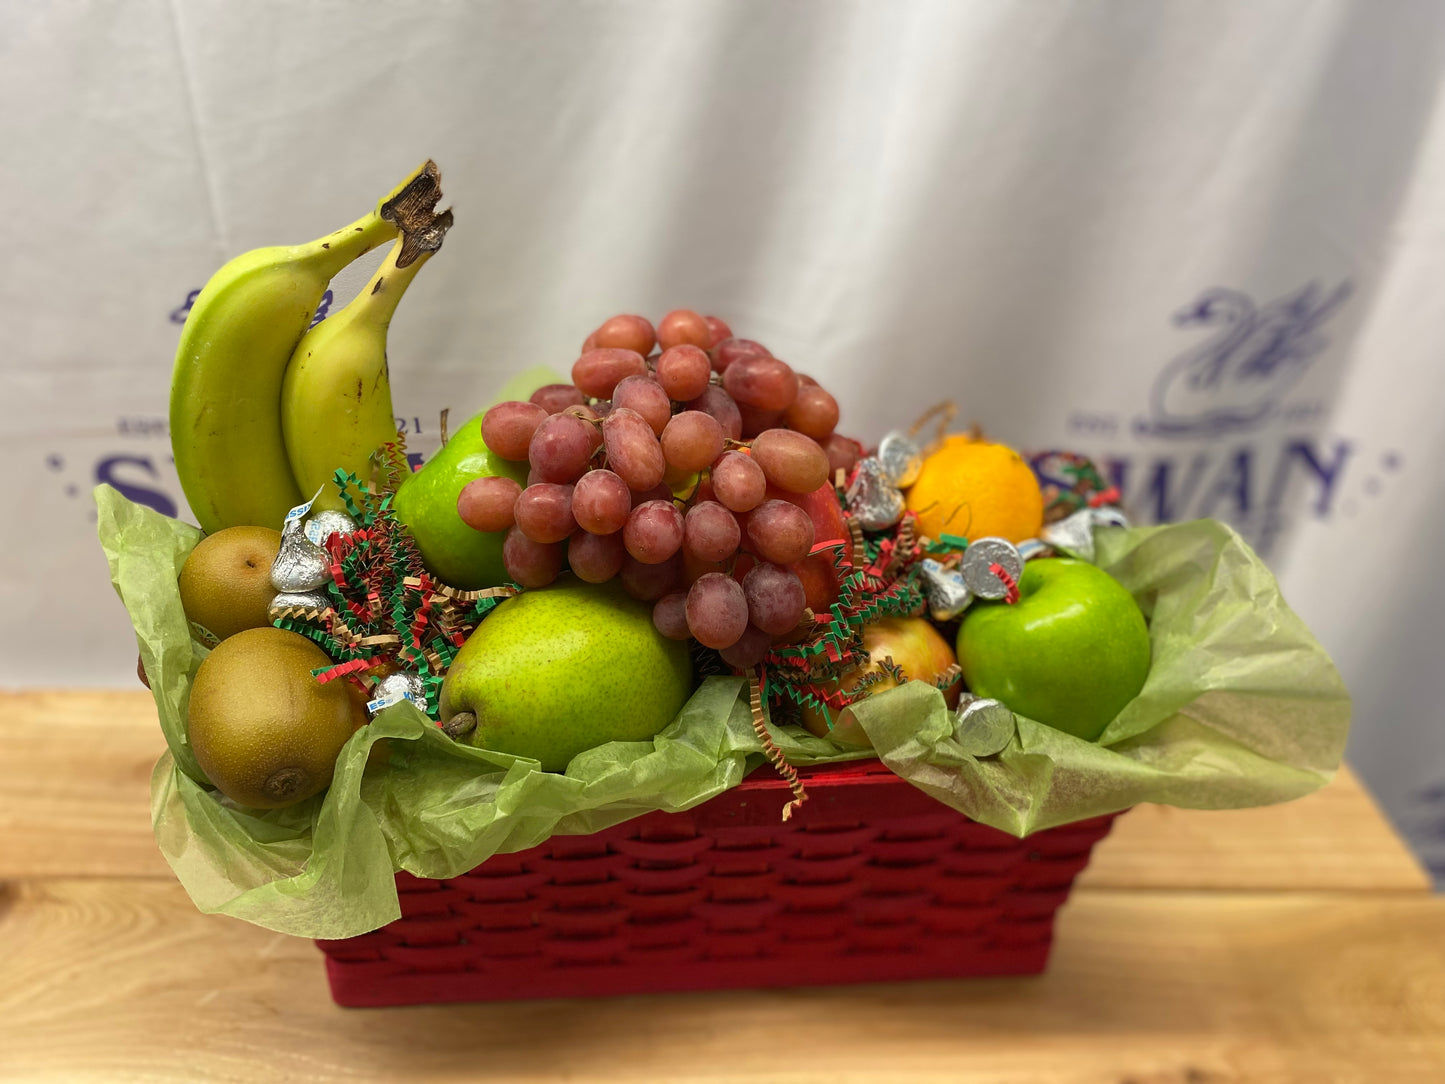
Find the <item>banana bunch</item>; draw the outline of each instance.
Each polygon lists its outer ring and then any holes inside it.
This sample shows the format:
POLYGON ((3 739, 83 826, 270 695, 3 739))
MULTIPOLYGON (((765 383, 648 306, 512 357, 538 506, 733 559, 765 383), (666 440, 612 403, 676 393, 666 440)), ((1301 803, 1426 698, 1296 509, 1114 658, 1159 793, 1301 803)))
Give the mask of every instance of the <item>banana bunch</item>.
POLYGON ((214 274, 198 296, 182 330, 171 387, 170 426, 176 468, 189 505, 206 533, 237 525, 279 526, 288 510, 305 499, 340 466, 368 479, 371 451, 396 436, 386 364, 386 331, 397 302, 416 272, 440 246, 452 214, 434 212, 440 195, 437 166, 429 160, 364 218, 307 244, 261 248, 234 258, 214 274), (330 280, 355 259, 399 235, 395 248, 366 289, 345 308, 307 332, 330 280))

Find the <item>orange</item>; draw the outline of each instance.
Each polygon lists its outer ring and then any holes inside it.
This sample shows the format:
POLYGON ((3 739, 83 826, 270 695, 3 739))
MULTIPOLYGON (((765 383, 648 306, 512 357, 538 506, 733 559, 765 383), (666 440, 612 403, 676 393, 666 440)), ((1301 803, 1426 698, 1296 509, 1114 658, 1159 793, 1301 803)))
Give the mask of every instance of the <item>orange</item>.
POLYGON ((1026 461, 1011 448, 958 434, 947 437, 942 447, 926 458, 918 478, 906 494, 906 507, 916 513, 919 532, 935 540, 946 532, 973 541, 983 537, 1001 537, 1017 543, 1038 536, 1043 520, 1043 499, 1035 474, 1026 461))

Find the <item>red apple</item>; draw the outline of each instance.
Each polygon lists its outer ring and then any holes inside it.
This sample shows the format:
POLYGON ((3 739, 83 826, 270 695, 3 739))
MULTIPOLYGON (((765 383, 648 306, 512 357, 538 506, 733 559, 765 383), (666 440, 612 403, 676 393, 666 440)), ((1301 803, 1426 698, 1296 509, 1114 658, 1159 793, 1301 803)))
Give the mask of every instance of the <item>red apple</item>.
MULTIPOLYGON (((770 485, 765 493, 765 500, 778 499, 794 504, 808 514, 814 525, 814 544, 841 539, 846 541, 849 537, 841 506, 832 484, 826 484, 807 494, 791 494, 770 485)), ((791 566, 803 583, 808 607, 816 612, 824 611, 838 599, 838 577, 831 551, 809 555, 791 566)), ((743 526, 743 548, 747 550, 746 513, 738 517, 743 526)))
MULTIPOLYGON (((883 671, 881 662, 889 656, 909 680, 921 680, 932 683, 956 662, 954 653, 946 639, 923 617, 883 618, 864 627, 863 641, 870 658, 869 664, 850 671, 832 684, 831 689, 853 690, 866 673, 883 671)), ((828 724, 822 713, 805 708, 803 712, 803 725, 813 734, 853 744, 871 745, 866 735, 852 717, 852 712, 835 713, 835 724, 830 734, 828 724)), ((961 688, 961 679, 955 681, 945 692, 945 699, 950 708, 956 706, 961 688)), ((887 674, 868 694, 874 695, 899 684, 887 674)))
MULTIPOLYGON (((815 543, 849 538, 845 517, 832 484, 826 484, 807 494, 791 494, 769 485, 763 500, 779 499, 787 501, 803 509, 813 522, 815 543)), ((811 555, 790 566, 799 577, 804 587, 807 606, 815 612, 821 612, 836 602, 838 595, 838 578, 832 554, 826 552, 811 555)), ((737 514, 742 531, 742 550, 734 569, 734 577, 740 581, 756 561, 747 551, 749 545, 746 532, 748 513, 737 514)), ((692 503, 715 499, 710 478, 704 478, 697 486, 692 503)), ((702 572, 718 570, 711 567, 702 568, 703 562, 693 562, 702 572)))

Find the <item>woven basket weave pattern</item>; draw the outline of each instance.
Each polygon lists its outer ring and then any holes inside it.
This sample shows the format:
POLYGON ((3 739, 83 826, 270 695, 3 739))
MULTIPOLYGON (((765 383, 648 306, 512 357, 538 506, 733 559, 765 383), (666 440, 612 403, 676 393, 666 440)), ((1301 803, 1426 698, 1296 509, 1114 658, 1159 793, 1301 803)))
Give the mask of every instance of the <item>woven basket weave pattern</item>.
POLYGON ((525 852, 496 856, 468 874, 440 882, 398 874, 402 918, 377 931, 348 940, 322 942, 335 1000, 352 1006, 514 998, 594 996, 747 986, 758 987, 1041 972, 1047 960, 1055 913, 1114 818, 1103 817, 1019 839, 970 821, 870 761, 806 773, 810 800, 789 823, 780 822, 788 787, 764 770, 709 803, 681 814, 652 813, 589 836, 558 836, 525 852))

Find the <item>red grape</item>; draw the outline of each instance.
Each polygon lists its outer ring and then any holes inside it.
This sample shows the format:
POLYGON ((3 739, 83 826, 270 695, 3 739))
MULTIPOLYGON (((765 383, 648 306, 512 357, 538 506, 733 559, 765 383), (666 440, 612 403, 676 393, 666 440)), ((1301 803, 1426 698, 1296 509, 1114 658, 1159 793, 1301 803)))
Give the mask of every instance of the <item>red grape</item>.
POLYGON ((737 404, 721 387, 709 385, 701 395, 685 404, 686 409, 699 411, 709 414, 718 420, 728 438, 736 440, 742 437, 742 418, 737 404))
POLYGON ((732 645, 721 650, 720 654, 727 664, 737 670, 744 671, 758 665, 766 656, 771 648, 771 637, 751 623, 739 639, 732 645))
POLYGON ((737 451, 729 451, 719 458, 712 467, 711 480, 714 492, 718 501, 731 511, 740 513, 750 511, 764 501, 767 482, 761 467, 749 456, 737 451))
POLYGON ((671 418, 662 435, 661 444, 666 461, 680 470, 688 472, 700 471, 716 460, 725 448, 726 439, 721 425, 714 417, 701 411, 687 410, 671 418))
POLYGON ((595 534, 581 532, 572 536, 567 545, 567 559, 572 572, 585 582, 600 583, 608 581, 618 574, 626 558, 626 554, 621 533, 595 534))
POLYGON ((716 501, 701 501, 688 510, 684 519, 684 544, 689 555, 705 562, 721 562, 735 554, 741 542, 741 529, 736 519, 728 509, 716 501))
POLYGON ((653 622, 658 631, 667 638, 677 640, 688 640, 691 634, 686 619, 685 607, 687 595, 682 592, 675 592, 664 596, 655 603, 653 611, 653 622))
POLYGON ((664 352, 669 349, 680 344, 690 344, 706 350, 712 346, 712 333, 704 317, 690 310, 674 310, 663 317, 657 326, 657 336, 658 342, 664 352))
POLYGON ((716 316, 706 315, 704 320, 708 327, 711 336, 710 349, 733 336, 732 330, 726 322, 716 316))
POLYGON ((583 354, 574 364, 572 370, 573 382, 580 391, 592 398, 605 399, 610 398, 616 385, 624 378, 631 375, 645 375, 647 371, 643 356, 637 351, 599 347, 583 354))
POLYGON ((790 493, 810 493, 826 483, 829 475, 829 462, 826 454, 816 442, 804 434, 785 429, 769 429, 759 434, 752 442, 752 458, 760 467, 769 482, 790 493))
POLYGON ((694 582, 688 592, 685 607, 687 622, 693 636, 705 646, 717 649, 730 647, 742 636, 748 625, 748 608, 742 586, 724 573, 707 573, 694 582))
POLYGON ((633 351, 644 357, 650 353, 657 339, 652 325, 645 317, 637 315, 617 315, 604 322, 594 334, 594 347, 615 348, 633 351))
POLYGON ((658 383, 649 376, 629 376, 620 381, 612 393, 612 409, 623 407, 636 411, 647 421, 656 436, 660 438, 671 417, 671 405, 668 395, 658 383))
POLYGON ((534 542, 514 526, 507 533, 503 546, 503 560, 508 574, 516 583, 525 588, 536 588, 546 586, 555 580, 561 569, 564 547, 558 543, 545 544, 534 542))
POLYGON ((805 591, 799 577, 790 569, 766 562, 760 562, 747 572, 743 580, 743 588, 748 604, 751 623, 771 636, 781 636, 795 628, 801 618, 806 605, 805 591))
POLYGON ((828 438, 825 448, 829 461, 830 471, 834 472, 841 470, 846 473, 850 472, 860 457, 861 451, 857 442, 835 433, 828 438))
POLYGON ((703 393, 710 381, 711 367, 707 354, 695 346, 684 344, 669 349, 658 359, 656 373, 657 381, 671 400, 685 402, 694 399, 703 393))
POLYGON ((468 482, 460 492, 457 503, 458 515, 468 526, 480 531, 493 532, 508 530, 515 523, 514 506, 523 489, 512 478, 502 476, 476 478, 468 482))
POLYGON ((608 535, 621 530, 632 508, 630 491, 624 481, 614 472, 604 469, 587 471, 575 484, 572 495, 572 512, 579 526, 589 534, 608 535))
POLYGON ((595 426, 571 414, 563 413, 547 417, 536 429, 529 446, 528 459, 534 475, 541 481, 564 483, 575 481, 586 471, 594 449, 595 426))
POLYGON ((714 368, 721 373, 738 360, 750 357, 772 357, 771 353, 763 345, 747 339, 729 338, 716 344, 714 350, 714 368))
POLYGON ((649 489, 631 492, 631 508, 635 509, 643 503, 656 500, 669 501, 673 500, 673 494, 669 485, 664 481, 649 489))
POLYGON ((625 557, 619 576, 626 591, 631 597, 644 601, 654 601, 683 586, 683 562, 680 554, 658 564, 645 564, 629 556, 625 557))
POLYGON ((785 411, 783 420, 787 426, 821 443, 827 441, 839 421, 839 409, 836 399, 821 387, 813 384, 801 387, 792 405, 785 411))
MULTIPOLYGON (((607 401, 598 401, 595 407, 585 404, 578 404, 570 405, 560 412, 573 416, 585 421, 599 421, 602 415, 596 407, 600 407, 607 409, 607 401)), ((597 430, 597 444, 601 443, 600 430, 597 430)))
POLYGON ((549 413, 544 407, 532 402, 506 401, 493 406, 484 413, 481 425, 483 439, 489 450, 507 460, 524 461, 528 459, 528 446, 536 429, 549 413))
POLYGON ((785 362, 769 357, 747 357, 734 362, 723 372, 723 387, 740 406, 749 406, 768 411, 784 411, 793 403, 798 391, 798 381, 792 370, 785 362))
POLYGON ((649 423, 638 412, 622 407, 615 407, 601 423, 607 458, 607 466, 622 478, 632 490, 648 490, 659 484, 663 478, 666 464, 662 449, 649 423))
POLYGON ((540 406, 550 414, 560 412, 570 406, 584 404, 585 399, 581 391, 571 384, 550 384, 540 388, 532 394, 529 401, 540 406))
POLYGON ((629 555, 644 564, 658 564, 674 556, 682 545, 684 534, 684 521, 682 515, 670 501, 657 500, 646 502, 633 509, 623 529, 624 544, 629 555))
POLYGON ((739 410, 744 440, 750 440, 755 437, 761 432, 780 426, 783 412, 779 411, 765 411, 749 406, 739 404, 739 410))
POLYGON ((748 515, 746 533, 754 551, 763 559, 778 564, 790 564, 807 556, 814 542, 814 525, 807 513, 787 500, 767 500, 748 515))
POLYGON ((572 510, 572 486, 544 482, 527 487, 516 500, 514 512, 516 526, 527 538, 538 543, 559 543, 574 531, 576 526, 572 510))

